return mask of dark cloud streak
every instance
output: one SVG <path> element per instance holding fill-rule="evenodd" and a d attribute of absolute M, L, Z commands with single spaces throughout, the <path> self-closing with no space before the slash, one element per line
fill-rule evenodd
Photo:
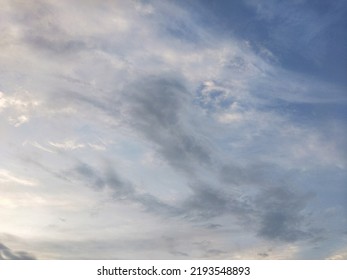
<path fill-rule="evenodd" d="M 0 260 L 32 260 L 37 259 L 33 255 L 27 252 L 21 251 L 13 251 L 2 243 L 0 243 Z"/>
<path fill-rule="evenodd" d="M 276 187 L 278 188 L 268 188 L 258 195 L 255 204 L 260 211 L 259 216 L 260 224 L 259 235 L 268 239 L 273 240 L 277 239 L 283 241 L 292 242 L 312 237 L 311 234 L 307 228 L 307 219 L 308 215 L 304 212 L 307 203 L 311 196 L 310 194 L 301 194 L 293 192 L 290 188 Z"/>
<path fill-rule="evenodd" d="M 190 96 L 184 86 L 184 82 L 175 77 L 162 75 L 162 77 L 146 77 L 128 87 L 123 97 L 126 123 L 144 138 L 152 143 L 163 158 L 178 172 L 183 172 L 190 182 L 191 195 L 174 207 L 165 203 L 149 193 L 143 194 L 138 193 L 134 185 L 121 179 L 109 165 L 102 176 L 84 164 L 78 166 L 75 171 L 89 180 L 96 190 L 107 186 L 112 190 L 115 200 L 124 199 L 138 203 L 150 212 L 171 217 L 179 216 L 189 220 L 207 220 L 212 218 L 229 214 L 233 216 L 243 224 L 247 221 L 252 222 L 255 230 L 258 223 L 257 235 L 267 239 L 277 239 L 288 242 L 292 242 L 308 237 L 309 233 L 302 228 L 306 217 L 302 210 L 306 207 L 308 200 L 306 196 L 292 190 L 289 183 L 283 183 L 283 171 L 277 167 L 265 163 L 257 162 L 243 166 L 233 163 L 226 163 L 217 159 L 209 147 L 200 141 L 199 132 L 193 125 L 186 108 L 190 101 Z M 212 185 L 198 179 L 195 172 L 208 169 L 217 170 L 219 183 Z M 112 109 L 113 105 L 95 105 L 110 114 L 120 114 Z M 233 192 L 234 188 L 240 186 L 254 194 L 237 194 Z"/>
<path fill-rule="evenodd" d="M 209 150 L 199 139 L 198 132 L 189 126 L 189 122 L 186 110 L 192 100 L 184 86 L 184 82 L 174 77 L 153 77 L 145 78 L 141 81 L 132 85 L 127 91 L 126 98 L 129 104 L 129 124 L 139 132 L 147 139 L 156 144 L 158 150 L 165 160 L 177 170 L 188 172 L 193 172 L 196 166 L 205 165 L 211 163 L 211 156 Z"/>
<path fill-rule="evenodd" d="M 73 176 L 74 174 L 89 186 L 96 190 L 101 190 L 107 188 L 111 191 L 113 201 L 126 201 L 141 205 L 145 210 L 157 214 L 168 216 L 175 216 L 180 214 L 180 210 L 162 201 L 149 193 L 145 193 L 139 192 L 133 184 L 122 179 L 109 164 L 103 171 L 98 171 L 89 165 L 84 163 L 80 163 L 72 171 L 66 172 Z"/>

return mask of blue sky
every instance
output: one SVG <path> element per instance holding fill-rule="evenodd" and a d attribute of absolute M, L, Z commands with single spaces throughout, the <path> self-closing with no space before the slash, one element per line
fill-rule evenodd
<path fill-rule="evenodd" d="M 347 259 L 347 134 L 346 130 L 347 78 L 347 6 L 345 1 L 245 1 L 14 1 L 0 0 L 0 137 L 0 259 L 318 259 Z"/>

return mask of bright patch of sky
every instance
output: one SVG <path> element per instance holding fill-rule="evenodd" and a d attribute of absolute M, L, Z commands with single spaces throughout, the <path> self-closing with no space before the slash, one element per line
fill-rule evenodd
<path fill-rule="evenodd" d="M 345 1 L 256 1 L 250 0 L 228 1 L 49 1 L 20 1 L 0 0 L 0 199 L 0 259 L 264 259 L 345 259 L 347 250 L 347 132 L 346 128 L 347 96 L 347 34 L 347 6 Z"/>

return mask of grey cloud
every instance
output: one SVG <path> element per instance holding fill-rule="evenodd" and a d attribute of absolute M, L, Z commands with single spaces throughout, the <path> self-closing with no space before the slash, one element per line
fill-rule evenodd
<path fill-rule="evenodd" d="M 224 214 L 227 210 L 228 206 L 228 199 L 215 192 L 210 189 L 202 188 L 195 190 L 194 195 L 189 198 L 185 203 L 185 207 L 187 210 L 188 215 L 191 215 L 203 218 L 209 218 Z"/>
<path fill-rule="evenodd" d="M 210 229 L 217 229 L 222 227 L 222 225 L 220 224 L 216 224 L 212 223 L 205 226 L 207 227 L 205 228 Z"/>
<path fill-rule="evenodd" d="M 258 234 L 263 237 L 267 238 L 271 240 L 277 239 L 283 241 L 292 242 L 310 237 L 310 233 L 306 226 L 305 222 L 307 217 L 304 212 L 306 206 L 310 195 L 300 194 L 295 193 L 285 188 L 278 187 L 276 188 L 270 188 L 262 192 L 257 198 L 256 204 L 260 212 L 259 219 L 260 217 L 260 228 Z"/>
<path fill-rule="evenodd" d="M 185 214 L 185 218 L 199 221 L 200 220 L 205 221 L 217 217 L 230 214 L 237 218 L 242 223 L 241 221 L 245 221 L 249 219 L 253 212 L 253 207 L 245 200 L 234 194 L 229 193 L 225 190 L 200 182 L 197 182 L 191 186 L 193 194 L 184 201 L 182 205 L 183 213 Z M 207 227 L 214 230 L 219 230 L 217 229 L 223 225 L 217 224 L 209 224 Z"/>
<path fill-rule="evenodd" d="M 277 186 L 279 184 L 283 185 L 283 176 L 289 175 L 284 170 L 275 165 L 259 161 L 257 162 L 251 162 L 243 165 L 239 164 L 231 163 L 222 163 L 219 169 L 219 176 L 220 180 L 226 184 L 233 186 L 245 185 L 262 186 L 271 185 L 271 186 L 275 184 Z"/>
<path fill-rule="evenodd" d="M 82 181 L 87 183 L 89 187 L 91 187 L 97 190 L 101 190 L 107 187 L 112 190 L 114 199 L 133 199 L 135 192 L 134 187 L 129 183 L 122 180 L 116 172 L 109 167 L 106 168 L 103 173 L 97 170 L 91 166 L 85 163 L 79 163 L 73 170 L 66 172 L 71 174 L 72 176 L 77 175 L 78 178 L 82 179 Z"/>
<path fill-rule="evenodd" d="M 0 243 L 0 260 L 32 260 L 36 259 L 33 255 L 27 252 L 21 251 L 13 251 L 2 243 Z"/>
<path fill-rule="evenodd" d="M 127 182 L 121 179 L 119 175 L 110 167 L 108 167 L 105 173 L 105 180 L 107 185 L 113 192 L 115 200 L 116 199 L 123 199 L 121 198 L 133 199 L 136 192 L 136 191 L 133 185 L 129 182 Z"/>
<path fill-rule="evenodd" d="M 133 85 L 127 90 L 127 99 L 129 103 L 129 124 L 142 134 L 147 139 L 156 144 L 159 152 L 173 167 L 179 170 L 192 171 L 194 165 L 208 164 L 211 160 L 209 152 L 197 135 L 192 126 L 189 126 L 189 121 L 186 110 L 188 103 L 191 102 L 187 91 L 182 82 L 176 78 L 163 76 L 159 78 L 145 78 L 140 82 Z"/>
<path fill-rule="evenodd" d="M 167 204 L 149 193 L 140 193 L 132 183 L 124 181 L 112 168 L 108 167 L 103 173 L 97 171 L 90 166 L 85 164 L 80 164 L 74 170 L 87 182 L 91 182 L 93 187 L 97 189 L 108 187 L 113 191 L 113 199 L 118 200 L 126 200 L 141 205 L 145 210 L 160 216 L 171 218 L 182 218 L 194 222 L 205 221 L 228 214 L 233 216 L 243 226 L 248 223 L 248 227 L 255 231 L 261 237 L 271 240 L 279 240 L 287 242 L 293 242 L 304 239 L 311 238 L 314 234 L 307 226 L 307 216 L 304 211 L 309 201 L 310 195 L 292 191 L 286 186 L 268 187 L 258 186 L 258 194 L 246 196 L 239 196 L 229 193 L 221 188 L 217 188 L 202 182 L 195 181 L 195 183 L 190 185 L 192 194 L 175 206 Z M 216 231 L 221 225 L 213 225 L 208 227 Z"/>
<path fill-rule="evenodd" d="M 60 20 L 62 19 L 57 8 L 53 4 L 48 1 L 38 1 L 34 4 L 32 3 L 29 5 L 25 4 L 21 4 L 14 2 L 11 6 L 12 10 L 10 16 L 12 23 L 21 27 L 21 42 L 30 46 L 35 50 L 42 51 L 48 51 L 49 53 L 60 54 L 67 54 L 86 49 L 88 48 L 87 42 L 71 37 L 61 26 Z"/>
<path fill-rule="evenodd" d="M 54 52 L 56 54 L 62 54 L 71 53 L 87 49 L 87 46 L 85 42 L 76 40 L 58 39 L 50 39 L 39 35 L 35 36 L 31 35 L 30 37 L 26 38 L 26 42 L 38 49 L 45 50 L 50 52 Z"/>
<path fill-rule="evenodd" d="M 249 204 L 252 205 L 252 210 L 249 210 L 247 216 L 256 223 L 260 222 L 257 234 L 262 237 L 268 239 L 273 240 L 277 239 L 282 241 L 291 242 L 312 237 L 316 233 L 307 227 L 309 216 L 305 211 L 312 195 L 308 193 L 301 193 L 296 187 L 291 185 L 286 179 L 290 178 L 288 172 L 284 173 L 282 169 L 268 164 L 254 163 L 243 167 L 227 164 L 220 169 L 220 177 L 223 182 L 228 184 L 240 186 L 253 193 L 246 198 Z"/>
<path fill-rule="evenodd" d="M 156 129 L 168 129 L 172 126 L 178 125 L 180 109 L 186 105 L 188 93 L 182 84 L 178 79 L 169 77 L 167 78 L 163 77 L 159 78 L 155 77 L 147 77 L 130 87 L 128 92 L 129 96 L 128 99 L 131 104 L 131 111 L 133 118 L 133 124 L 140 129 L 147 129 L 151 128 Z"/>
<path fill-rule="evenodd" d="M 85 178 L 90 186 L 96 189 L 101 189 L 107 186 L 113 190 L 115 199 L 120 197 L 139 203 L 148 210 L 173 216 L 183 215 L 190 219 L 210 218 L 227 213 L 232 213 L 236 215 L 247 212 L 248 206 L 237 198 L 227 195 L 221 187 L 212 188 L 206 184 L 197 181 L 195 177 L 195 171 L 200 167 L 204 168 L 212 166 L 214 160 L 208 146 L 202 141 L 198 130 L 194 126 L 190 115 L 187 109 L 192 101 L 189 93 L 185 87 L 183 79 L 174 75 L 163 75 L 159 77 L 149 76 L 137 80 L 127 87 L 121 99 L 122 103 L 116 103 L 120 106 L 115 110 L 115 101 L 104 102 L 86 97 L 78 93 L 73 93 L 72 96 L 77 99 L 109 114 L 118 117 L 121 110 L 127 124 L 143 137 L 152 143 L 159 153 L 176 171 L 184 172 L 192 183 L 193 195 L 176 207 L 169 206 L 150 194 L 140 194 L 136 192 L 135 188 L 132 184 L 121 179 L 109 165 L 101 172 L 97 171 L 86 164 L 79 164 L 74 171 Z M 241 184 L 247 180 L 248 171 L 235 166 L 222 168 L 221 173 L 224 181 L 230 183 L 232 174 L 238 175 L 237 181 Z"/>
<path fill-rule="evenodd" d="M 227 184 L 236 185 L 241 185 L 246 183 L 253 182 L 253 181 L 254 180 L 250 179 L 250 174 L 248 169 L 237 166 L 233 164 L 226 164 L 228 165 L 224 165 L 219 168 L 219 172 L 220 180 L 225 183 Z"/>
<path fill-rule="evenodd" d="M 173 237 L 169 237 L 163 236 L 162 238 L 165 244 L 165 245 L 168 249 L 169 253 L 173 255 L 173 256 L 182 257 L 189 257 L 189 254 L 181 251 L 177 249 L 178 245 L 177 243 L 179 243 Z"/>
<path fill-rule="evenodd" d="M 112 199 L 116 201 L 121 200 L 126 200 L 141 205 L 144 209 L 146 211 L 166 216 L 175 216 L 180 214 L 180 210 L 162 201 L 149 193 L 140 193 L 132 183 L 122 179 L 110 165 L 112 163 L 108 163 L 104 170 L 98 171 L 89 165 L 84 163 L 80 163 L 72 170 L 68 172 L 73 176 L 74 174 L 89 186 L 97 190 L 103 189 L 107 187 L 112 191 Z"/>
<path fill-rule="evenodd" d="M 223 257 L 227 252 L 226 251 L 215 248 L 214 249 L 214 245 L 211 242 L 207 240 L 202 240 L 204 241 L 194 242 L 194 246 L 200 251 L 202 252 L 202 256 L 205 258 L 214 259 Z"/>
<path fill-rule="evenodd" d="M 150 194 L 139 194 L 133 185 L 124 181 L 111 169 L 101 175 L 97 175 L 87 168 L 81 166 L 76 170 L 94 183 L 97 188 L 107 185 L 113 190 L 115 199 L 120 197 L 140 204 L 148 211 L 169 216 L 182 216 L 187 219 L 198 220 L 209 219 L 227 214 L 231 214 L 238 219 L 251 221 L 256 219 L 260 213 L 260 228 L 258 232 L 259 236 L 266 238 L 273 238 L 288 241 L 295 241 L 307 235 L 301 228 L 303 216 L 302 211 L 306 205 L 306 200 L 292 192 L 284 189 L 288 186 L 281 188 L 283 184 L 279 181 L 281 176 L 280 170 L 276 169 L 275 175 L 271 175 L 272 166 L 261 163 L 254 163 L 243 167 L 239 165 L 221 163 L 214 166 L 219 172 L 219 180 L 223 183 L 216 188 L 196 179 L 194 173 L 197 166 L 212 167 L 212 155 L 207 147 L 199 139 L 197 135 L 199 134 L 189 122 L 189 115 L 186 110 L 187 103 L 191 102 L 189 94 L 185 88 L 183 81 L 176 77 L 162 75 L 162 77 L 147 77 L 130 85 L 123 96 L 125 116 L 128 125 L 146 139 L 153 143 L 160 154 L 176 170 L 184 172 L 192 183 L 191 189 L 193 194 L 176 207 L 167 204 Z M 253 188 L 260 185 L 257 197 L 238 196 L 229 194 L 225 189 L 225 183 L 231 189 L 235 186 L 252 185 Z M 281 184 L 265 190 L 265 186 L 273 185 L 277 183 Z M 250 204 L 253 199 L 258 200 L 254 206 Z M 108 112 L 112 113 L 111 105 L 104 105 L 109 107 Z"/>
<path fill-rule="evenodd" d="M 264 252 L 260 252 L 262 253 L 258 253 L 257 255 L 263 258 L 265 258 L 269 257 L 269 254 Z"/>
<path fill-rule="evenodd" d="M 84 178 L 85 179 L 87 179 L 89 185 L 98 190 L 102 189 L 104 188 L 106 184 L 103 178 L 101 178 L 93 168 L 86 164 L 82 163 L 78 165 L 77 165 L 73 171 Z"/>
<path fill-rule="evenodd" d="M 115 201 L 120 200 L 126 200 L 141 205 L 144 210 L 162 216 L 170 218 L 176 217 L 180 217 L 184 219 L 196 221 L 202 221 L 226 214 L 232 214 L 236 216 L 245 218 L 253 211 L 247 203 L 209 185 L 199 182 L 197 182 L 191 185 L 192 195 L 175 205 L 171 205 L 163 201 L 149 193 L 144 193 L 137 191 L 136 186 L 130 182 L 123 180 L 109 165 L 103 171 L 98 171 L 86 163 L 81 163 L 71 170 L 89 186 L 97 190 L 107 187 L 112 191 L 112 197 Z M 221 225 L 213 225 L 213 230 Z"/>
<path fill-rule="evenodd" d="M 292 242 L 310 236 L 304 228 L 305 217 L 303 213 L 307 203 L 306 195 L 297 194 L 287 189 L 288 185 L 283 183 L 282 172 L 279 168 L 274 169 L 269 164 L 261 163 L 254 163 L 244 167 L 233 164 L 218 164 L 214 167 L 219 169 L 220 181 L 232 187 L 250 185 L 254 188 L 260 186 L 257 191 L 259 195 L 252 198 L 251 196 L 243 198 L 227 193 L 222 185 L 217 188 L 212 187 L 195 179 L 194 174 L 194 167 L 203 162 L 211 166 L 212 156 L 206 146 L 200 144 L 196 136 L 197 132 L 182 125 L 185 112 L 185 102 L 191 102 L 181 82 L 177 80 L 160 78 L 162 79 L 146 79 L 130 88 L 129 94 L 131 125 L 143 134 L 147 139 L 156 144 L 161 155 L 176 169 L 188 171 L 188 177 L 194 182 L 192 187 L 193 195 L 184 201 L 181 207 L 185 217 L 189 219 L 208 219 L 226 214 L 231 214 L 240 220 L 254 221 L 258 218 L 259 212 L 261 221 L 258 235 L 265 238 L 276 239 Z M 253 199 L 257 200 L 254 206 L 249 205 Z M 183 123 L 188 123 L 186 118 Z"/>
<path fill-rule="evenodd" d="M 67 182 L 71 182 L 71 181 L 66 175 L 61 172 L 58 172 L 51 169 L 45 165 L 44 165 L 38 161 L 32 158 L 27 156 L 24 156 L 21 158 L 25 164 L 30 164 L 34 166 L 39 168 L 41 172 L 42 170 L 45 172 L 59 179 Z"/>
<path fill-rule="evenodd" d="M 279 174 L 280 170 L 276 169 L 276 176 L 271 175 L 272 166 L 262 163 L 255 163 L 245 166 L 223 162 L 217 163 L 210 150 L 199 137 L 199 131 L 194 126 L 187 109 L 191 97 L 185 88 L 183 79 L 171 75 L 163 75 L 159 77 L 145 77 L 138 79 L 126 88 L 121 97 L 122 103 L 108 99 L 104 101 L 92 99 L 81 94 L 72 94 L 77 100 L 90 105 L 112 116 L 118 116 L 122 113 L 126 124 L 152 144 L 163 158 L 177 171 L 184 172 L 189 180 L 193 183 L 191 189 L 194 193 L 178 205 L 174 206 L 167 204 L 149 193 L 139 193 L 133 184 L 121 178 L 112 168 L 108 167 L 98 171 L 86 164 L 79 164 L 74 171 L 90 186 L 99 190 L 108 187 L 113 191 L 113 200 L 127 200 L 140 205 L 147 211 L 169 217 L 183 217 L 190 220 L 203 220 L 229 214 L 240 220 L 254 221 L 259 215 L 261 221 L 258 232 L 259 236 L 293 242 L 309 235 L 302 226 L 303 215 L 302 211 L 306 205 L 306 200 L 302 201 L 300 195 L 274 187 L 264 192 L 264 186 L 275 184 L 283 174 Z M 225 188 L 231 189 L 235 186 L 249 185 L 260 186 L 256 204 L 250 206 L 252 196 L 245 199 L 228 193 Z M 212 187 L 196 179 L 195 172 L 201 166 L 206 172 L 209 167 L 217 169 L 219 173 L 217 177 L 221 184 L 216 187 Z M 282 203 L 283 209 L 277 205 Z M 267 200 L 272 198 L 272 202 Z"/>
<path fill-rule="evenodd" d="M 146 194 L 135 194 L 134 196 L 134 200 L 144 206 L 145 210 L 151 212 L 169 217 L 172 217 L 177 216 L 182 214 L 182 210 L 177 207 L 168 204 L 162 201 L 156 197 L 148 193 Z"/>
<path fill-rule="evenodd" d="M 141 205 L 145 210 L 160 216 L 168 217 L 181 217 L 188 220 L 201 221 L 229 213 L 242 216 L 249 211 L 249 206 L 245 203 L 241 202 L 224 192 L 203 183 L 197 183 L 191 186 L 193 194 L 175 206 L 167 204 L 158 198 L 149 193 L 138 192 L 134 184 L 124 181 L 109 165 L 102 171 L 98 171 L 89 165 L 84 163 L 79 163 L 70 173 L 74 173 L 85 182 L 88 186 L 98 190 L 108 187 L 112 192 L 112 197 L 115 201 L 120 200 L 126 200 Z M 213 225 L 214 229 L 221 225 Z"/>
<path fill-rule="evenodd" d="M 222 250 L 216 249 L 209 249 L 208 251 L 207 249 L 204 255 L 205 258 L 215 259 L 217 258 L 221 258 L 227 254 L 227 252 Z"/>
<path fill-rule="evenodd" d="M 37 245 L 43 252 L 48 251 L 47 248 L 54 249 L 54 251 L 57 255 L 56 259 L 113 259 L 145 259 L 176 259 L 189 258 L 189 254 L 185 253 L 183 249 L 187 240 L 179 240 L 173 237 L 169 237 L 155 234 L 161 230 L 158 230 L 154 233 L 149 235 L 145 231 L 142 236 L 133 236 L 129 235 L 122 238 L 110 239 L 105 238 L 97 239 L 82 239 L 79 241 L 66 239 L 63 242 L 59 241 L 40 241 Z"/>

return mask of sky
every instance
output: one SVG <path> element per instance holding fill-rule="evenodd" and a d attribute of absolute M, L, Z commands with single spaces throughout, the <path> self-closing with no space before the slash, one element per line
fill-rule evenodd
<path fill-rule="evenodd" d="M 0 0 L 0 259 L 347 259 L 347 2 L 342 0 L 258 1 L 254 0 L 216 1 L 164 1 L 154 0 L 122 1 L 42 0 L 34 1 Z"/>

